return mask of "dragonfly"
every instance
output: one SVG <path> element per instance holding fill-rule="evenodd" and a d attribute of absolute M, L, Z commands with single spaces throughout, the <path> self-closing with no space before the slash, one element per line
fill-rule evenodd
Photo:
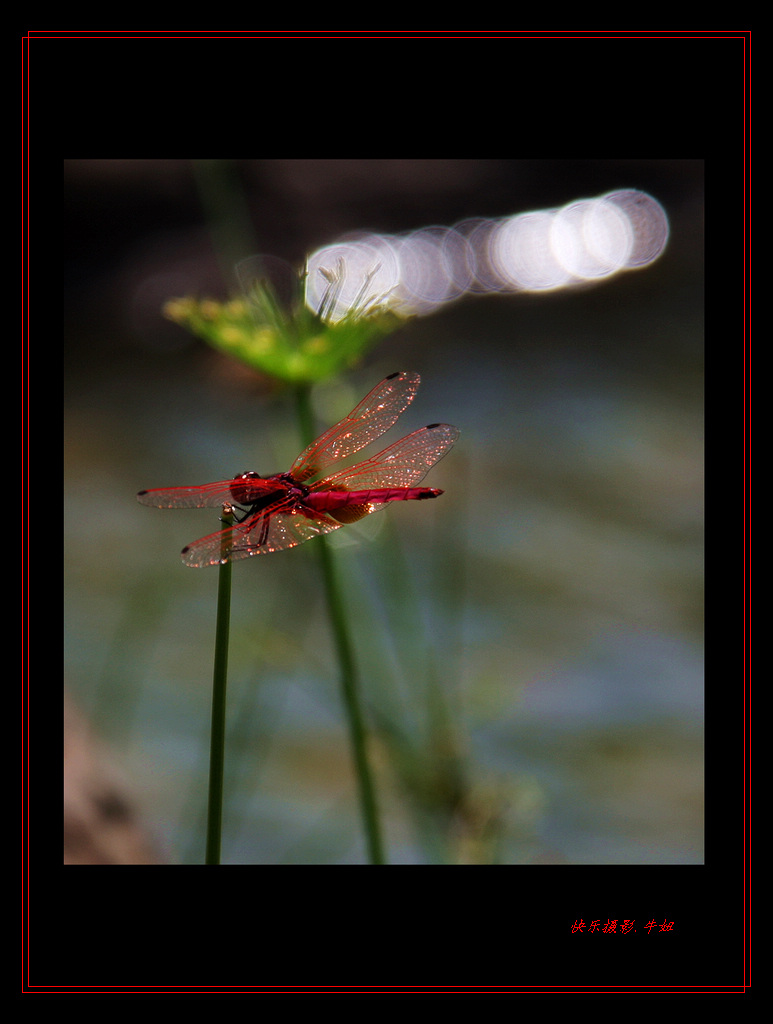
<path fill-rule="evenodd" d="M 344 418 L 324 432 L 299 455 L 288 472 L 264 476 L 250 470 L 227 480 L 196 486 L 141 490 L 136 497 L 142 505 L 164 509 L 220 507 L 224 513 L 233 513 L 233 523 L 190 544 L 181 551 L 185 565 L 198 568 L 288 549 L 357 521 L 397 501 L 434 499 L 443 493 L 442 489 L 418 486 L 430 470 L 450 450 L 461 432 L 452 424 L 432 423 L 406 436 L 375 455 L 351 467 L 334 470 L 339 462 L 364 448 L 390 429 L 415 397 L 421 380 L 417 373 L 399 372 L 387 376 Z"/>

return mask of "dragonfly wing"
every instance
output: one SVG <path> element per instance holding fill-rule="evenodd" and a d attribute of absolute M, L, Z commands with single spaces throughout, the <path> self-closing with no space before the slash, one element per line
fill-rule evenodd
<path fill-rule="evenodd" d="M 408 435 L 369 459 L 351 468 L 342 470 L 313 485 L 313 490 L 341 489 L 356 490 L 395 487 L 413 487 L 420 483 L 431 469 L 451 448 L 459 436 L 459 429 L 449 424 L 432 424 Z"/>
<path fill-rule="evenodd" d="M 284 502 L 278 502 L 241 522 L 197 540 L 183 549 L 182 559 L 189 567 L 204 567 L 286 549 L 296 546 L 312 538 L 339 528 L 342 524 L 323 512 L 289 510 Z"/>
<path fill-rule="evenodd" d="M 297 480 L 302 482 L 324 471 L 337 461 L 353 454 L 366 446 L 391 428 L 416 395 L 421 377 L 414 373 L 401 372 L 390 375 L 374 388 L 349 415 L 326 431 L 304 450 L 291 467 L 290 474 Z"/>
<path fill-rule="evenodd" d="M 247 505 L 260 500 L 262 496 L 277 490 L 277 482 L 272 478 L 261 478 L 257 477 L 247 479 L 239 477 L 230 480 L 195 486 L 144 490 L 137 493 L 137 499 L 141 504 L 158 508 L 192 508 L 221 507 L 225 504 L 233 504 L 241 491 L 242 496 L 237 499 Z"/>
<path fill-rule="evenodd" d="M 153 489 L 141 491 L 137 494 L 137 499 L 141 504 L 158 508 L 194 508 L 217 507 L 234 501 L 231 489 L 232 481 L 220 481 L 213 483 L 199 486 Z"/>

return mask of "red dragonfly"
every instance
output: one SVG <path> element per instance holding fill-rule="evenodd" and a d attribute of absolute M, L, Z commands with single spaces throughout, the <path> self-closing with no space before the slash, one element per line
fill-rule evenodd
<path fill-rule="evenodd" d="M 136 495 L 141 504 L 161 508 L 231 507 L 237 517 L 234 524 L 185 546 L 181 555 L 186 566 L 202 567 L 289 548 L 358 520 L 394 501 L 436 498 L 443 490 L 418 486 L 430 469 L 451 449 L 460 431 L 452 425 L 435 423 L 415 431 L 365 461 L 310 483 L 338 462 L 365 447 L 389 429 L 415 397 L 421 380 L 418 374 L 401 372 L 389 375 L 368 394 L 349 415 L 321 435 L 299 455 L 288 472 L 264 477 L 251 470 L 228 480 L 198 486 L 143 490 Z"/>

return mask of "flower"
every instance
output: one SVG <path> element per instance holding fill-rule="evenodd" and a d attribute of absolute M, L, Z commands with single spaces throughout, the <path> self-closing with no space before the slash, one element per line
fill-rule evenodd
<path fill-rule="evenodd" d="M 327 285 L 317 309 L 310 308 L 303 297 L 307 271 L 297 272 L 283 261 L 265 257 L 251 257 L 238 265 L 237 269 L 244 295 L 223 302 L 189 296 L 168 301 L 164 308 L 164 315 L 220 351 L 245 363 L 258 371 L 287 383 L 310 384 L 352 366 L 378 338 L 396 329 L 404 319 L 384 302 L 369 294 L 367 287 L 372 275 L 367 275 L 359 295 L 343 315 L 330 316 L 331 310 L 339 308 L 336 301 L 345 280 L 345 266 L 341 263 L 324 271 Z"/>

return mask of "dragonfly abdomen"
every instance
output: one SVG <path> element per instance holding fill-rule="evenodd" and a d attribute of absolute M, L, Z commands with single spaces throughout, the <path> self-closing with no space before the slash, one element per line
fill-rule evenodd
<path fill-rule="evenodd" d="M 334 511 L 347 506 L 358 506 L 372 504 L 381 504 L 398 500 L 420 500 L 430 498 L 434 498 L 443 493 L 439 488 L 414 487 L 412 488 L 383 488 L 353 491 L 343 490 L 314 491 L 308 494 L 304 500 L 305 504 L 318 511 Z"/>

